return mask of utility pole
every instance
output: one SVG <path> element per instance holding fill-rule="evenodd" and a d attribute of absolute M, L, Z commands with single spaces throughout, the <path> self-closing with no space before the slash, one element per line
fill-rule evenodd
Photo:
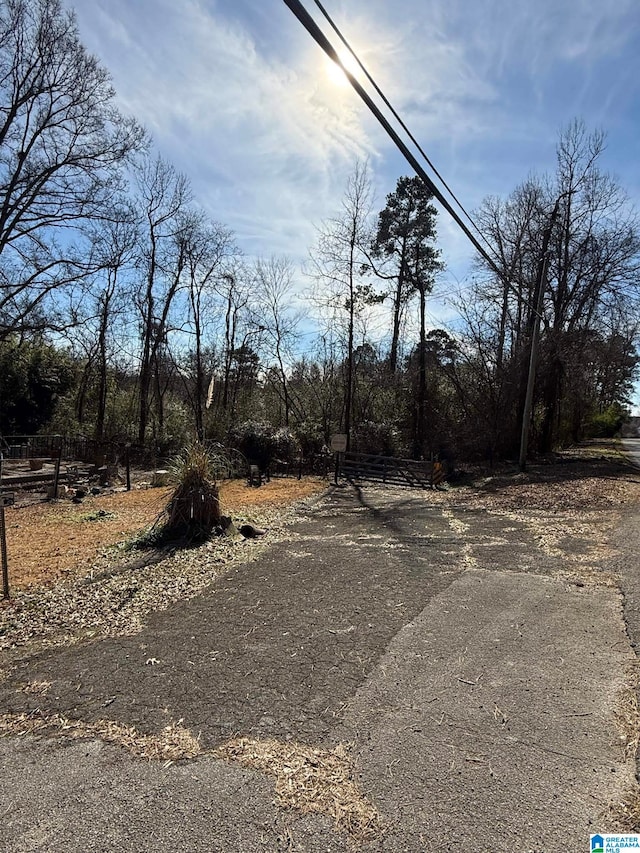
<path fill-rule="evenodd" d="M 568 193 L 563 193 L 557 198 L 548 224 L 543 236 L 541 255 L 538 267 L 534 303 L 534 312 L 531 336 L 529 368 L 525 401 L 522 421 L 521 440 L 519 460 L 519 470 L 525 472 L 532 411 L 534 390 L 538 356 L 540 328 L 548 262 L 548 249 L 552 231 L 558 214 L 560 201 Z"/>

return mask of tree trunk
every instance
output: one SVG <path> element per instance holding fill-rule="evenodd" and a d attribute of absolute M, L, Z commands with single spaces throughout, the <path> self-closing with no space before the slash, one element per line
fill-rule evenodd
<path fill-rule="evenodd" d="M 204 441 L 204 427 L 203 400 L 205 393 L 205 389 L 204 374 L 202 362 L 202 348 L 201 333 L 198 316 L 195 324 L 196 344 L 196 384 L 194 405 L 195 427 L 199 443 Z"/>
<path fill-rule="evenodd" d="M 107 289 L 104 302 L 102 304 L 98 340 L 98 360 L 99 368 L 96 421 L 94 434 L 97 441 L 101 441 L 104 437 L 104 431 L 107 397 L 108 369 L 107 344 L 107 327 L 109 307 L 109 300 L 107 297 L 109 293 L 109 289 Z"/>
<path fill-rule="evenodd" d="M 426 370 L 426 290 L 422 286 L 419 291 L 420 303 L 420 335 L 419 346 L 418 385 L 416 417 L 416 425 L 414 441 L 414 459 L 424 458 L 426 437 L 426 405 L 427 393 Z"/>
<path fill-rule="evenodd" d="M 391 373 L 395 373 L 397 369 L 398 352 L 400 333 L 400 322 L 401 318 L 405 275 L 406 239 L 402 243 L 400 264 L 398 274 L 396 291 L 394 299 L 393 324 L 392 337 L 389 359 L 389 368 Z"/>
<path fill-rule="evenodd" d="M 349 305 L 348 338 L 347 377 L 345 399 L 345 432 L 347 436 L 347 451 L 349 451 L 351 446 L 351 426 L 353 399 L 354 347 L 354 323 L 355 307 L 354 276 L 355 240 L 352 238 L 350 245 L 349 274 Z"/>
<path fill-rule="evenodd" d="M 143 349 L 141 361 L 139 385 L 139 416 L 138 443 L 144 447 L 148 422 L 148 412 L 152 373 L 152 347 L 154 304 L 153 290 L 155 275 L 155 241 L 152 235 L 151 240 L 152 249 L 149 270 L 147 280 L 147 289 L 145 301 L 143 305 Z"/>

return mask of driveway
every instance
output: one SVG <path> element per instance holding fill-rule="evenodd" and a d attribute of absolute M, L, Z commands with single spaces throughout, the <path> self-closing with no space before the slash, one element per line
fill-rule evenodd
<path fill-rule="evenodd" d="M 640 438 L 622 438 L 622 444 L 623 448 L 630 458 L 632 462 L 636 467 L 640 467 Z"/>
<path fill-rule="evenodd" d="M 621 558 L 603 547 L 613 509 L 578 517 L 569 506 L 518 508 L 441 493 L 350 486 L 334 490 L 304 513 L 287 539 L 256 552 L 256 561 L 236 566 L 198 597 L 152 616 L 140 633 L 26 655 L 0 684 L 0 701 L 16 733 L 0 740 L 0 838 L 7 853 L 34 851 L 312 851 L 498 851 L 502 853 L 577 853 L 587 849 L 589 834 L 614 827 L 609 809 L 634 787 L 634 764 L 620 712 L 631 695 L 634 654 L 625 626 L 622 595 L 608 572 Z M 138 744 L 156 743 L 170 727 L 198 739 L 193 757 L 152 761 L 138 757 Z M 41 724 L 45 737 L 21 733 Z"/>

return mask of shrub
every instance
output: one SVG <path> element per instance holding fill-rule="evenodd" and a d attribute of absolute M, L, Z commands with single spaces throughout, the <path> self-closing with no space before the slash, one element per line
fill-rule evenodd
<path fill-rule="evenodd" d="M 588 420 L 585 427 L 586 436 L 590 438 L 610 438 L 618 434 L 624 422 L 626 421 L 628 414 L 621 406 L 614 404 L 603 411 L 593 414 Z"/>
<path fill-rule="evenodd" d="M 387 456 L 402 456 L 407 449 L 403 447 L 399 431 L 394 425 L 386 422 L 363 421 L 358 424 L 352 432 L 351 446 L 354 451 L 364 453 L 379 454 Z"/>
<path fill-rule="evenodd" d="M 271 462 L 278 454 L 277 450 L 276 429 L 270 424 L 265 422 L 251 421 L 246 421 L 230 431 L 230 443 L 243 453 L 249 463 L 257 465 L 262 471 L 266 470 Z"/>
<path fill-rule="evenodd" d="M 300 452 L 300 445 L 296 438 L 288 427 L 276 428 L 267 422 L 247 421 L 234 428 L 230 433 L 230 440 L 233 446 L 243 454 L 249 464 L 257 465 L 261 471 L 266 472 L 274 461 L 292 462 Z"/>
<path fill-rule="evenodd" d="M 156 531 L 151 540 L 156 545 L 185 538 L 188 542 L 206 540 L 221 522 L 219 491 L 215 482 L 214 465 L 215 461 L 205 447 L 197 442 L 184 448 L 173 460 L 169 469 L 175 480 L 176 485 L 163 514 L 164 522 Z"/>
<path fill-rule="evenodd" d="M 273 440 L 273 448 L 275 457 L 284 461 L 292 461 L 300 454 L 300 445 L 296 437 L 288 427 L 282 427 L 274 431 Z"/>
<path fill-rule="evenodd" d="M 325 443 L 325 437 L 321 426 L 319 423 L 311 421 L 304 421 L 295 428 L 295 437 L 301 452 L 305 458 L 321 453 Z"/>

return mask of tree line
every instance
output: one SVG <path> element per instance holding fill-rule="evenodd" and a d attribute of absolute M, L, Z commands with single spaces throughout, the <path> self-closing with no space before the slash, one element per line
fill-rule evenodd
<path fill-rule="evenodd" d="M 457 297 L 457 318 L 445 330 L 429 324 L 429 296 L 445 279 L 431 195 L 418 177 L 402 177 L 377 210 L 367 163 L 356 162 L 335 216 L 322 223 L 303 270 L 306 292 L 299 288 L 300 272 L 288 257 L 246 258 L 239 250 L 232 231 L 197 205 L 189 180 L 155 152 L 145 129 L 117 109 L 108 73 L 82 46 L 74 16 L 56 0 L 2 0 L 0 18 L 0 435 L 61 432 L 170 450 L 191 437 L 237 445 L 270 437 L 281 454 L 318 451 L 334 432 L 347 432 L 351 448 L 427 458 L 431 455 L 492 460 L 517 456 L 534 330 L 540 328 L 540 348 L 531 416 L 531 448 L 541 453 L 591 434 L 613 433 L 622 421 L 637 372 L 639 235 L 637 215 L 617 181 L 600 168 L 605 138 L 574 120 L 560 134 L 554 173 L 529 177 L 506 198 L 486 198 L 473 217 L 493 263 L 479 257 L 473 276 Z"/>

